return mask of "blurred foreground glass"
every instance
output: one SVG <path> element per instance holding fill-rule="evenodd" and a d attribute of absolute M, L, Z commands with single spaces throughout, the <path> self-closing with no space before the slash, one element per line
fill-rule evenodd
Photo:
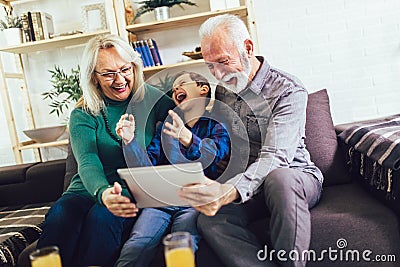
<path fill-rule="evenodd" d="M 175 232 L 168 235 L 163 239 L 164 249 L 165 258 L 167 267 L 195 267 L 195 263 L 194 254 L 192 249 L 191 238 L 190 233 L 186 232 Z"/>
<path fill-rule="evenodd" d="M 29 255 L 32 267 L 62 267 L 61 260 L 58 247 L 54 246 L 49 246 L 51 247 L 46 247 L 39 249 L 36 250 Z"/>

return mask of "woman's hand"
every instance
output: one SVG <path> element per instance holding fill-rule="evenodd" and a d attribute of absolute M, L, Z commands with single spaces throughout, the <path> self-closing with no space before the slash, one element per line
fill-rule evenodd
<path fill-rule="evenodd" d="M 163 130 L 164 133 L 167 134 L 173 138 L 177 139 L 180 143 L 186 147 L 190 146 L 192 142 L 192 132 L 188 129 L 185 127 L 184 123 L 177 113 L 171 110 L 168 111 L 170 112 L 168 112 L 172 119 L 172 124 L 168 122 L 165 123 L 165 127 L 168 128 Z"/>
<path fill-rule="evenodd" d="M 139 210 L 134 203 L 131 203 L 129 198 L 121 195 L 122 189 L 121 185 L 115 181 L 113 188 L 108 188 L 103 192 L 102 196 L 102 200 L 103 204 L 107 207 L 110 212 L 117 216 L 122 217 L 135 217 Z"/>
<path fill-rule="evenodd" d="M 117 134 L 124 142 L 126 144 L 130 143 L 134 137 L 135 129 L 135 122 L 134 117 L 131 113 L 128 117 L 128 114 L 123 114 L 120 119 L 116 126 L 115 130 Z"/>

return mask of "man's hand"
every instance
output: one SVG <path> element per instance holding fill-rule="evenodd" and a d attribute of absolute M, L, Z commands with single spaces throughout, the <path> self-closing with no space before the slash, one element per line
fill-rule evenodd
<path fill-rule="evenodd" d="M 232 202 L 240 196 L 234 186 L 230 184 L 222 184 L 212 180 L 206 177 L 206 184 L 202 184 L 188 185 L 183 187 L 178 193 L 179 197 L 184 201 L 193 207 L 200 212 L 208 216 L 214 216 L 219 210 L 223 206 L 228 204 Z"/>
<path fill-rule="evenodd" d="M 171 110 L 168 111 L 170 112 L 168 112 L 172 119 L 172 124 L 168 122 L 165 123 L 165 127 L 168 128 L 163 130 L 164 133 L 167 134 L 173 138 L 177 139 L 183 146 L 188 147 L 191 145 L 192 141 L 192 132 L 188 129 L 185 127 L 184 123 L 177 113 Z"/>
<path fill-rule="evenodd" d="M 139 211 L 135 204 L 130 202 L 130 199 L 126 197 L 121 195 L 122 189 L 121 185 L 115 181 L 113 188 L 108 188 L 103 192 L 102 196 L 102 200 L 104 204 L 108 209 L 112 213 L 117 216 L 122 217 L 135 217 Z"/>
<path fill-rule="evenodd" d="M 132 141 L 134 137 L 135 129 L 135 122 L 134 117 L 131 113 L 128 117 L 128 114 L 123 114 L 120 119 L 116 126 L 115 130 L 118 136 L 123 140 L 125 144 L 127 144 Z"/>

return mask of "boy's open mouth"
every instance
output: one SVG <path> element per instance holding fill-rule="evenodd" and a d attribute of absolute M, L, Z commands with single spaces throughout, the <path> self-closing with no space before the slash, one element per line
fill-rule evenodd
<path fill-rule="evenodd" d="M 183 102 L 186 98 L 187 96 L 186 92 L 180 92 L 176 94 L 175 98 L 178 103 L 179 104 Z"/>

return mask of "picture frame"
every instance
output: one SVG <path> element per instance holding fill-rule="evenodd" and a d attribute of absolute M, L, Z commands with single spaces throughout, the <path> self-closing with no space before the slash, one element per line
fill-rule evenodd
<path fill-rule="evenodd" d="M 104 3 L 96 3 L 94 4 L 82 5 L 81 7 L 83 22 L 82 20 L 83 28 L 83 32 L 90 32 L 107 29 L 107 23 L 106 16 L 105 7 Z"/>

